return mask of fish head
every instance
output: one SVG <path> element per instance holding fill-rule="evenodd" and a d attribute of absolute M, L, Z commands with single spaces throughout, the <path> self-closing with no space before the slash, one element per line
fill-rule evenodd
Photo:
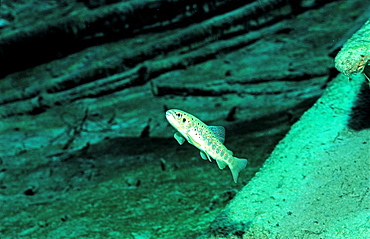
<path fill-rule="evenodd" d="M 192 126 L 191 121 L 192 123 L 192 116 L 185 112 L 181 110 L 175 109 L 171 109 L 166 111 L 166 118 L 171 125 L 176 129 L 181 132 L 188 129 Z"/>

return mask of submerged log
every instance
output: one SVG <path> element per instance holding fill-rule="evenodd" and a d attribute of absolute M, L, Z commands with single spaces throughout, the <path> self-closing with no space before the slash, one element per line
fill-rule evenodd
<path fill-rule="evenodd" d="M 137 115 L 139 122 L 150 122 L 161 127 L 152 127 L 149 135 L 163 136 L 166 123 L 147 115 L 156 115 L 169 107 L 181 107 L 196 113 L 195 102 L 212 102 L 221 107 L 217 110 L 205 109 L 207 119 L 220 121 L 231 120 L 250 120 L 293 109 L 297 106 L 301 110 L 291 110 L 286 118 L 295 118 L 317 99 L 333 75 L 327 49 L 331 49 L 335 43 L 325 39 L 342 33 L 328 28 L 314 35 L 306 32 L 301 19 L 320 19 L 316 9 L 322 7 L 338 10 L 335 3 L 320 1 L 304 1 L 294 2 L 282 0 L 251 1 L 247 4 L 219 0 L 191 4 L 187 1 L 163 1 L 159 2 L 145 1 L 113 2 L 100 6 L 83 1 L 89 8 L 78 5 L 69 5 L 61 12 L 65 15 L 47 15 L 51 20 L 11 30 L 11 26 L 1 29 L 0 44 L 0 59 L 3 63 L 2 71 L 5 76 L 0 81 L 2 92 L 0 96 L 0 117 L 4 119 L 16 116 L 41 115 L 55 109 L 62 112 L 67 108 L 76 104 L 88 104 L 90 110 L 103 111 L 110 108 L 117 113 L 116 117 L 124 122 L 136 122 L 129 119 L 135 115 L 134 109 L 126 106 L 133 105 L 155 111 L 144 115 Z M 121 125 L 127 136 L 140 136 L 143 129 L 126 123 Z M 52 50 L 39 47 L 53 40 L 61 43 L 52 45 Z M 47 60 L 44 56 L 57 51 L 65 53 Z M 16 67 L 21 67 L 28 63 L 28 69 L 12 73 Z M 62 50 L 72 44 L 76 48 L 69 52 Z M 41 61 L 32 58 L 36 55 L 45 60 Z M 250 101 L 256 101 L 251 106 L 244 103 Z M 93 100 L 104 103 L 89 104 Z M 164 13 L 173 8 L 168 15 Z M 191 99 L 184 102 L 183 97 Z M 295 14 L 300 18 L 291 18 Z M 158 107 L 153 108 L 151 102 Z"/>

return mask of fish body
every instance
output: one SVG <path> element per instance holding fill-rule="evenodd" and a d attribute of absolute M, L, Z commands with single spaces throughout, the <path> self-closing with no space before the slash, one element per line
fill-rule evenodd
<path fill-rule="evenodd" d="M 208 126 L 195 116 L 181 110 L 175 109 L 166 110 L 166 118 L 168 121 L 177 131 L 174 136 L 181 146 L 186 141 L 198 148 L 203 159 L 207 159 L 211 161 L 211 158 L 216 161 L 220 169 L 224 169 L 227 165 L 231 170 L 234 182 L 236 183 L 240 171 L 246 167 L 248 160 L 239 158 L 233 156 L 231 151 L 226 148 L 223 143 L 224 142 L 225 130 L 223 126 Z"/>

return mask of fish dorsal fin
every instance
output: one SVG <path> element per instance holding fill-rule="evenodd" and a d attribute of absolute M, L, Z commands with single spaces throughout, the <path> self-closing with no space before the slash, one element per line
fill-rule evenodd
<path fill-rule="evenodd" d="M 222 143 L 225 141 L 225 128 L 222 126 L 208 126 L 209 128 Z"/>
<path fill-rule="evenodd" d="M 186 140 L 182 135 L 181 133 L 177 132 L 174 134 L 174 137 L 181 146 L 185 141 Z"/>

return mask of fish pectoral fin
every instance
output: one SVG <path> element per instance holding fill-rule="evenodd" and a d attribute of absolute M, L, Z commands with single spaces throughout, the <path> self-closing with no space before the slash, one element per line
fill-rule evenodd
<path fill-rule="evenodd" d="M 211 163 L 212 161 L 209 155 L 206 153 L 202 151 L 200 151 L 200 154 L 202 159 L 207 160 L 208 159 Z"/>
<path fill-rule="evenodd" d="M 222 143 L 224 143 L 225 139 L 225 128 L 222 126 L 208 126 L 208 127 Z"/>
<path fill-rule="evenodd" d="M 181 133 L 177 132 L 174 134 L 174 137 L 179 144 L 182 145 L 185 141 L 186 140 L 182 135 Z"/>
<path fill-rule="evenodd" d="M 220 169 L 224 169 L 227 165 L 224 161 L 218 160 L 216 160 L 217 164 Z"/>

